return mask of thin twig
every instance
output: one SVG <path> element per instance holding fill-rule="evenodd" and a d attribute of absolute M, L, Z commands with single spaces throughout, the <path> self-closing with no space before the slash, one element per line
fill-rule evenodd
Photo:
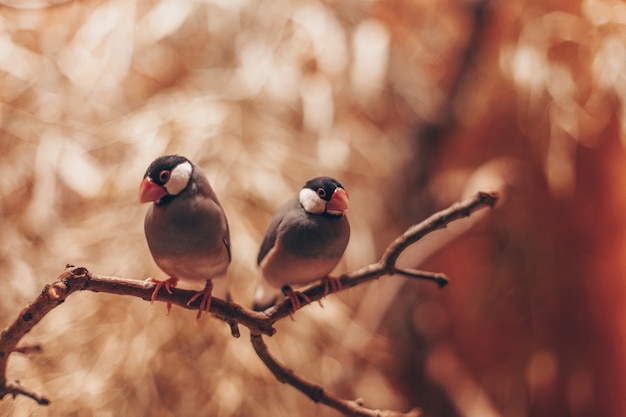
<path fill-rule="evenodd" d="M 408 247 L 426 235 L 436 230 L 443 229 L 450 223 L 461 218 L 468 217 L 475 211 L 484 207 L 493 207 L 498 200 L 498 193 L 493 193 L 479 192 L 471 198 L 461 202 L 457 202 L 448 208 L 435 214 L 418 224 L 412 226 L 389 245 L 380 262 L 384 264 L 389 268 L 395 264 L 400 254 Z"/>
<path fill-rule="evenodd" d="M 298 376 L 293 371 L 282 364 L 270 353 L 262 335 L 258 334 L 251 334 L 251 342 L 258 356 L 279 381 L 290 385 L 306 395 L 315 402 L 327 405 L 348 416 L 363 417 L 419 417 L 420 411 L 416 408 L 406 413 L 387 410 L 375 410 L 364 407 L 360 400 L 347 400 L 339 398 L 326 392 L 323 387 L 316 385 L 305 380 Z"/>
<path fill-rule="evenodd" d="M 4 394 L 0 396 L 0 399 L 6 395 L 10 395 L 14 398 L 18 395 L 26 396 L 32 399 L 41 405 L 48 405 L 51 401 L 46 397 L 33 392 L 23 387 L 16 382 L 14 383 L 10 383 L 3 387 L 1 392 Z"/>
<path fill-rule="evenodd" d="M 14 352 L 24 354 L 26 354 L 43 351 L 43 347 L 39 344 L 35 344 L 31 345 L 24 345 L 17 347 L 14 351 Z"/>
<path fill-rule="evenodd" d="M 92 274 L 85 268 L 68 265 L 63 273 L 52 283 L 46 285 L 38 297 L 24 308 L 15 320 L 0 335 L 0 400 L 6 396 L 24 395 L 44 405 L 49 403 L 47 398 L 38 395 L 14 383 L 7 382 L 6 375 L 7 364 L 10 354 L 20 350 L 17 346 L 20 340 L 51 310 L 65 301 L 68 296 L 77 291 L 89 291 L 132 296 L 150 301 L 155 286 L 153 282 Z M 327 393 L 322 388 L 306 381 L 278 362 L 268 351 L 262 336 L 272 336 L 275 332 L 273 324 L 294 312 L 289 299 L 262 312 L 255 312 L 238 304 L 214 298 L 209 311 L 216 317 L 228 323 L 234 336 L 239 337 L 238 324 L 247 327 L 252 335 L 252 343 L 259 356 L 278 379 L 293 386 L 317 402 L 321 402 L 348 415 L 371 417 L 415 417 L 420 414 L 417 409 L 404 413 L 366 409 L 359 401 L 342 400 Z M 427 234 L 445 227 L 448 223 L 467 216 L 481 208 L 494 206 L 498 198 L 496 193 L 478 193 L 472 198 L 454 205 L 411 227 L 390 244 L 380 261 L 340 276 L 341 286 L 330 290 L 322 284 L 313 286 L 303 292 L 312 302 L 319 300 L 330 293 L 341 291 L 386 275 L 400 274 L 413 278 L 432 280 L 442 287 L 448 280 L 441 274 L 396 267 L 395 263 L 401 252 Z M 161 290 L 156 300 L 178 305 L 196 311 L 199 307 L 199 300 L 188 305 L 188 300 L 197 292 L 172 287 L 171 293 Z"/>
<path fill-rule="evenodd" d="M 445 274 L 426 271 L 417 270 L 409 268 L 401 268 L 397 267 L 394 269 L 396 274 L 404 275 L 410 278 L 414 278 L 426 280 L 433 281 L 441 288 L 447 285 L 449 281 L 445 275 Z"/>

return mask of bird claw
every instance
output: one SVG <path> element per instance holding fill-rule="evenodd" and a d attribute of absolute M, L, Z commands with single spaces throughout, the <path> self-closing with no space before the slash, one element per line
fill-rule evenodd
<path fill-rule="evenodd" d="M 187 303 L 187 306 L 191 305 L 195 301 L 201 296 L 202 296 L 196 318 L 198 321 L 201 317 L 203 312 L 209 312 L 211 304 L 212 296 L 213 285 L 211 281 L 207 281 L 205 287 L 202 291 L 198 291 L 195 295 L 191 297 Z"/>
<path fill-rule="evenodd" d="M 174 277 L 171 277 L 165 280 L 158 280 L 152 277 L 146 279 L 147 282 L 155 283 L 156 285 L 151 296 L 150 300 L 152 305 L 156 301 L 159 291 L 164 287 L 169 294 L 173 294 L 171 288 L 176 287 L 177 283 L 178 283 L 178 279 Z M 172 303 L 167 302 L 166 306 L 167 310 L 167 315 L 169 316 L 171 312 Z"/>
<path fill-rule="evenodd" d="M 343 287 L 343 286 L 339 278 L 332 277 L 329 275 L 322 278 L 322 282 L 324 285 L 324 292 L 323 297 L 326 297 L 328 294 L 340 291 Z M 317 303 L 323 308 L 322 300 L 320 298 Z"/>
<path fill-rule="evenodd" d="M 305 294 L 299 291 L 296 291 L 286 284 L 282 289 L 283 294 L 291 300 L 291 306 L 290 317 L 293 321 L 294 319 L 293 315 L 302 305 L 299 298 L 302 298 L 306 305 L 311 303 L 310 298 Z"/>
<path fill-rule="evenodd" d="M 332 277 L 328 275 L 322 278 L 322 282 L 324 285 L 324 296 L 327 296 L 328 294 L 340 291 L 343 287 L 343 286 L 340 279 L 338 278 Z"/>

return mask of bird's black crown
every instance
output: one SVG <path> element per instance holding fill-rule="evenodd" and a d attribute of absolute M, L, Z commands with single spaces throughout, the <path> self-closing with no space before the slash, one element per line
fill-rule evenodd
<path fill-rule="evenodd" d="M 308 188 L 314 191 L 323 199 L 329 202 L 331 198 L 337 187 L 346 190 L 341 183 L 332 177 L 322 176 L 309 180 L 304 186 L 304 188 Z M 323 192 L 319 191 L 323 189 Z"/>
<path fill-rule="evenodd" d="M 164 171 L 171 171 L 177 166 L 185 162 L 189 162 L 188 158 L 178 155 L 166 155 L 160 157 L 156 159 L 150 164 L 145 173 L 144 176 L 149 176 L 153 182 L 163 187 L 164 182 L 161 178 L 160 173 Z"/>

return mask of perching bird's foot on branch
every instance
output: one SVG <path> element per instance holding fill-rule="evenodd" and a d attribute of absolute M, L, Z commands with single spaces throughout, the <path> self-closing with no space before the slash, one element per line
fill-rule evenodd
<path fill-rule="evenodd" d="M 341 291 L 342 287 L 341 280 L 338 278 L 328 275 L 323 277 L 321 281 L 324 286 L 324 297 L 332 293 Z M 317 301 L 321 308 L 324 307 L 321 299 Z"/>
<path fill-rule="evenodd" d="M 337 278 L 328 275 L 322 278 L 322 283 L 324 286 L 324 294 L 325 296 L 332 293 L 341 291 L 342 287 L 341 280 Z"/>
<path fill-rule="evenodd" d="M 158 280 L 152 277 L 150 277 L 145 280 L 147 281 L 156 284 L 150 300 L 152 305 L 156 300 L 159 292 L 161 288 L 165 288 L 168 293 L 172 294 L 171 288 L 177 287 L 178 279 L 174 277 L 171 277 L 165 280 Z M 167 302 L 166 307 L 168 316 L 170 315 L 171 311 L 172 304 Z"/>
<path fill-rule="evenodd" d="M 234 337 L 238 335 L 238 325 L 247 327 L 251 334 L 251 342 L 258 356 L 279 381 L 290 385 L 311 398 L 350 416 L 377 417 L 416 417 L 420 415 L 417 409 L 404 413 L 394 411 L 369 409 L 363 406 L 363 402 L 340 399 L 328 393 L 322 388 L 303 379 L 272 356 L 262 336 L 272 336 L 275 332 L 274 324 L 293 313 L 294 309 L 290 300 L 286 299 L 262 312 L 254 311 L 238 304 L 213 297 L 210 304 L 202 306 L 198 300 L 188 303 L 196 291 L 170 287 L 170 291 L 161 291 L 155 296 L 156 300 L 193 310 L 205 308 L 214 316 L 228 324 Z M 19 341 L 54 308 L 64 303 L 69 296 L 75 292 L 87 290 L 92 292 L 132 296 L 151 302 L 157 283 L 93 274 L 85 268 L 68 265 L 64 272 L 53 282 L 45 286 L 39 295 L 20 312 L 15 319 L 0 335 L 0 398 L 20 395 L 28 397 L 43 405 L 50 403 L 46 397 L 34 393 L 16 383 L 8 382 L 6 374 L 8 360 L 11 354 L 20 350 Z M 399 274 L 411 278 L 424 279 L 435 282 L 442 288 L 448 281 L 442 274 L 397 267 L 396 262 L 401 253 L 424 236 L 454 221 L 468 216 L 475 211 L 485 207 L 493 207 L 498 200 L 498 194 L 480 192 L 471 198 L 453 205 L 412 226 L 390 244 L 379 261 L 352 272 L 345 273 L 336 278 L 341 286 L 327 286 L 322 282 L 301 292 L 312 302 L 318 301 L 323 297 L 387 275 Z M 298 309 L 307 306 L 301 304 Z"/>
<path fill-rule="evenodd" d="M 193 296 L 191 297 L 187 303 L 187 306 L 191 304 L 196 300 L 200 298 L 200 303 L 196 317 L 198 321 L 201 317 L 203 312 L 209 312 L 212 299 L 213 284 L 211 280 L 207 280 L 204 290 L 199 291 Z"/>
<path fill-rule="evenodd" d="M 294 320 L 293 313 L 304 305 L 312 303 L 307 295 L 299 291 L 293 290 L 289 285 L 285 285 L 282 289 L 283 294 L 290 300 L 292 307 L 292 314 L 290 314 L 291 320 Z M 303 304 L 301 303 L 300 298 L 305 303 Z"/>

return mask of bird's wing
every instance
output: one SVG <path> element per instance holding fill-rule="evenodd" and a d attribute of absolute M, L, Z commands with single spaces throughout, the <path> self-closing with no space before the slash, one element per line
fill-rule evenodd
<path fill-rule="evenodd" d="M 231 251 L 230 234 L 228 222 L 225 213 L 217 195 L 202 170 L 198 167 L 194 165 L 194 178 L 196 188 L 192 190 L 191 194 L 196 194 L 202 196 L 202 200 L 206 207 L 207 212 L 212 212 L 216 215 L 212 216 L 212 217 L 222 224 L 216 226 L 223 228 L 223 234 L 221 240 L 225 247 L 228 255 L 228 262 L 232 261 Z"/>
<path fill-rule="evenodd" d="M 260 264 L 270 250 L 275 246 L 281 224 L 290 211 L 296 209 L 300 209 L 300 206 L 297 197 L 293 198 L 281 207 L 279 208 L 270 222 L 262 242 L 260 248 L 257 260 L 257 264 Z"/>
<path fill-rule="evenodd" d="M 283 216 L 274 216 L 271 221 L 261 244 L 257 260 L 257 264 L 261 265 L 260 264 L 269 251 L 273 248 L 276 242 L 278 231 L 280 224 L 283 220 Z"/>

